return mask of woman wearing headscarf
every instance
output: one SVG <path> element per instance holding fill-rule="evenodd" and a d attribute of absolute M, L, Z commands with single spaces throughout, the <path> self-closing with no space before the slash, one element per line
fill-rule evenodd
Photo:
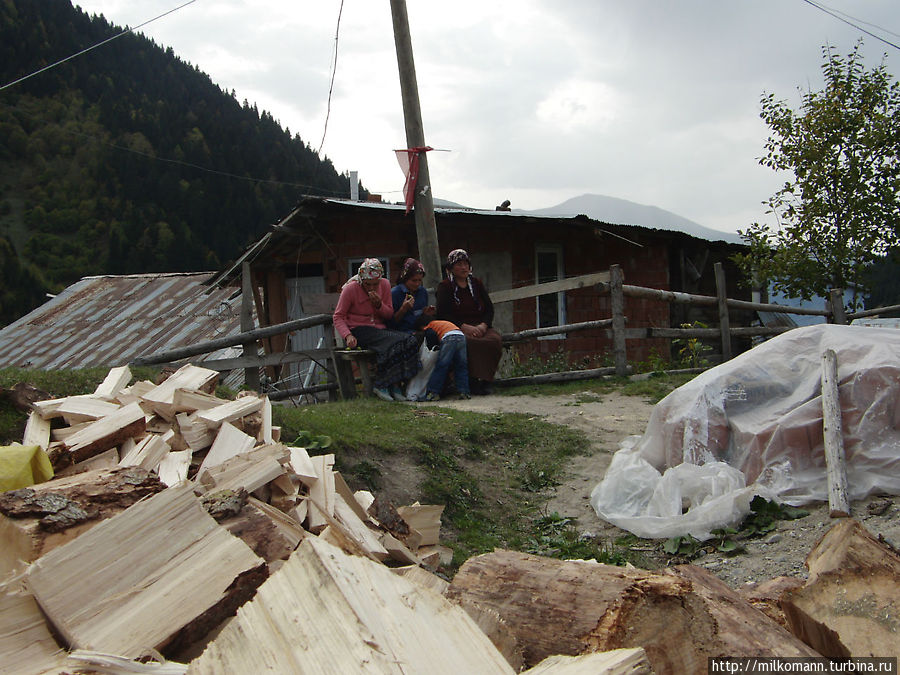
<path fill-rule="evenodd" d="M 374 351 L 376 355 L 376 368 L 373 393 L 383 400 L 406 400 L 401 387 L 402 382 L 414 376 L 419 368 L 417 339 L 412 335 L 389 329 L 385 326 L 394 315 L 389 282 L 384 278 L 382 265 L 377 259 L 369 258 L 363 261 L 358 272 L 343 286 L 333 317 L 335 328 L 349 349 L 360 347 Z"/>
<path fill-rule="evenodd" d="M 494 377 L 502 352 L 502 340 L 500 334 L 492 328 L 494 309 L 484 283 L 473 275 L 469 256 L 464 249 L 455 249 L 448 254 L 445 266 L 447 277 L 436 288 L 437 318 L 455 323 L 466 336 L 470 385 L 473 394 L 489 394 Z"/>
<path fill-rule="evenodd" d="M 400 331 L 411 333 L 416 329 L 415 325 L 418 318 L 423 315 L 434 315 L 435 307 L 428 305 L 428 293 L 424 286 L 425 271 L 421 262 L 413 258 L 407 258 L 397 279 L 397 284 L 391 291 L 392 304 L 394 312 L 394 316 L 389 326 Z"/>

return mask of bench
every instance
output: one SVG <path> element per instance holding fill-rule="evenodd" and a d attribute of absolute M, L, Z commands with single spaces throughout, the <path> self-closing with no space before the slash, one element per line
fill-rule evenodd
<path fill-rule="evenodd" d="M 355 363 L 360 376 L 364 395 L 371 396 L 374 384 L 371 370 L 375 364 L 376 352 L 366 349 L 355 349 L 337 348 L 332 351 L 333 361 L 338 380 L 339 390 L 342 398 L 346 400 L 357 398 L 356 380 L 353 367 Z"/>

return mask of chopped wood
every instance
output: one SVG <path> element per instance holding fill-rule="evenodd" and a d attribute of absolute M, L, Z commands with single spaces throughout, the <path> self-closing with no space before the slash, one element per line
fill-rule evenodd
<path fill-rule="evenodd" d="M 823 353 L 821 378 L 824 433 L 824 449 L 830 512 L 831 517 L 849 517 L 850 511 L 843 437 L 843 430 L 838 383 L 838 373 L 837 358 L 834 350 L 828 349 Z"/>
<path fill-rule="evenodd" d="M 220 521 L 221 525 L 235 536 L 243 540 L 254 552 L 268 563 L 287 559 L 306 535 L 299 523 L 294 523 L 285 514 L 275 515 L 277 510 L 251 497 L 236 514 Z"/>
<path fill-rule="evenodd" d="M 115 401 L 117 396 L 121 390 L 127 387 L 132 378 L 132 374 L 128 366 L 113 367 L 107 374 L 104 380 L 94 391 L 94 396 L 110 401 Z"/>
<path fill-rule="evenodd" d="M 744 584 L 736 590 L 745 600 L 768 616 L 777 623 L 789 630 L 786 618 L 781 607 L 782 598 L 786 592 L 804 586 L 804 580 L 796 577 L 779 576 L 759 583 Z"/>
<path fill-rule="evenodd" d="M 806 564 L 809 570 L 809 578 L 803 587 L 785 593 L 782 599 L 782 608 L 791 631 L 823 655 L 831 658 L 876 656 L 900 658 L 900 643 L 897 639 L 900 621 L 900 556 L 877 540 L 855 519 L 847 519 L 837 523 L 826 533 L 807 557 Z"/>
<path fill-rule="evenodd" d="M 116 397 L 119 402 L 123 405 L 127 405 L 128 403 L 139 402 L 142 396 L 156 388 L 157 385 L 147 380 L 143 380 L 137 382 L 129 387 L 120 390 Z"/>
<path fill-rule="evenodd" d="M 204 471 L 221 464 L 232 457 L 249 452 L 256 445 L 256 440 L 238 429 L 229 422 L 222 424 L 209 451 L 200 466 L 197 474 L 202 475 Z"/>
<path fill-rule="evenodd" d="M 383 532 L 379 539 L 382 545 L 388 551 L 390 558 L 405 565 L 414 564 L 414 565 L 427 566 L 424 562 L 403 543 L 389 532 Z"/>
<path fill-rule="evenodd" d="M 120 457 L 119 452 L 115 447 L 111 449 L 78 463 L 74 464 L 56 472 L 57 478 L 100 469 L 111 469 L 118 466 Z"/>
<path fill-rule="evenodd" d="M 375 500 L 375 496 L 369 491 L 363 490 L 354 491 L 354 498 L 366 512 L 367 514 L 371 514 L 370 508 Z"/>
<path fill-rule="evenodd" d="M 30 411 L 23 438 L 22 445 L 36 445 L 47 451 L 50 442 L 51 432 L 51 425 L 50 421 L 45 419 L 36 411 Z"/>
<path fill-rule="evenodd" d="M 452 549 L 448 547 L 439 545 L 421 547 L 416 550 L 416 555 L 422 559 L 429 567 L 449 566 L 452 562 L 454 553 Z"/>
<path fill-rule="evenodd" d="M 290 457 L 290 465 L 293 471 L 304 485 L 310 487 L 318 479 L 318 475 L 310 457 L 305 448 L 291 447 L 288 446 Z"/>
<path fill-rule="evenodd" d="M 56 410 L 55 417 L 62 417 L 68 425 L 94 421 L 112 414 L 121 408 L 120 404 L 107 401 L 87 396 L 89 397 L 71 397 L 64 399 L 62 403 Z"/>
<path fill-rule="evenodd" d="M 556 655 L 548 657 L 533 668 L 523 671 L 523 675 L 627 675 L 652 674 L 653 672 L 644 650 L 640 648 L 631 648 L 574 656 Z"/>
<path fill-rule="evenodd" d="M 246 601 L 266 575 L 265 563 L 242 542 L 226 532 L 204 511 L 188 484 L 168 489 L 110 518 L 74 540 L 50 552 L 29 567 L 25 582 L 56 631 L 72 648 L 89 648 L 136 659 L 148 647 L 163 651 L 199 637 Z"/>
<path fill-rule="evenodd" d="M 157 470 L 160 480 L 170 487 L 187 480 L 189 470 L 192 456 L 191 450 L 183 450 L 181 451 L 171 451 L 167 453 L 159 463 Z"/>
<path fill-rule="evenodd" d="M 200 420 L 194 414 L 178 413 L 176 416 L 176 423 L 179 432 L 187 445 L 192 451 L 196 452 L 210 447 L 215 439 L 215 436 L 206 424 Z"/>
<path fill-rule="evenodd" d="M 0 585 L 0 673 L 11 675 L 25 673 L 39 674 L 46 672 L 59 672 L 63 662 L 62 651 L 50 632 L 36 602 L 30 593 L 14 589 L 9 585 Z"/>
<path fill-rule="evenodd" d="M 140 468 L 117 468 L 90 471 L 67 477 L 59 478 L 24 489 L 0 494 L 0 571 L 0 578 L 8 571 L 21 569 L 28 563 L 95 526 L 99 522 L 126 509 L 145 496 L 161 491 L 165 488 L 156 476 Z"/>
<path fill-rule="evenodd" d="M 309 488 L 310 503 L 308 507 L 308 527 L 310 531 L 317 532 L 329 524 L 327 519 L 334 516 L 334 507 L 335 483 L 332 470 L 336 457 L 332 454 L 327 454 L 310 457 L 317 479 Z"/>
<path fill-rule="evenodd" d="M 226 422 L 232 422 L 257 412 L 262 409 L 263 399 L 255 396 L 245 396 L 212 408 L 198 411 L 196 416 L 212 429 L 216 429 Z"/>
<path fill-rule="evenodd" d="M 334 518 L 342 527 L 347 535 L 352 538 L 369 557 L 381 561 L 389 556 L 387 549 L 381 544 L 376 533 L 372 531 L 340 494 L 336 493 L 334 497 Z"/>
<path fill-rule="evenodd" d="M 76 405 L 72 399 L 90 399 L 97 400 L 91 395 L 81 395 L 59 398 L 47 399 L 36 401 L 32 404 L 32 409 L 37 412 L 45 419 L 53 419 L 62 417 L 62 413 L 58 412 L 61 407 L 68 404 L 72 406 Z"/>
<path fill-rule="evenodd" d="M 413 505 L 398 507 L 397 512 L 410 528 L 419 534 L 418 541 L 414 548 L 439 544 L 440 518 L 445 505 L 421 505 L 417 503 Z"/>
<path fill-rule="evenodd" d="M 217 371 L 211 370 L 189 364 L 180 368 L 163 382 L 141 396 L 142 400 L 149 410 L 158 414 L 169 421 L 173 421 L 177 411 L 174 404 L 174 396 L 177 389 L 198 390 L 210 392 L 214 389 L 219 375 Z"/>
<path fill-rule="evenodd" d="M 239 609 L 237 615 L 189 666 L 188 673 L 203 675 L 226 672 L 357 673 L 427 673 L 455 675 L 462 673 L 514 673 L 508 664 L 468 616 L 436 593 L 421 589 L 378 564 L 364 558 L 347 555 L 315 537 L 307 537 L 279 571 L 260 587 L 254 599 Z M 269 629 L 275 624 L 280 630 Z"/>
<path fill-rule="evenodd" d="M 507 661 L 512 668 L 517 672 L 521 671 L 524 666 L 524 656 L 523 649 L 516 637 L 495 609 L 480 606 L 474 601 L 468 598 L 458 598 L 453 601 L 463 608 L 466 612 L 490 640 Z"/>
<path fill-rule="evenodd" d="M 145 662 L 128 659 L 120 656 L 88 650 L 77 649 L 68 654 L 66 664 L 69 669 L 75 669 L 79 672 L 92 672 L 105 673 L 109 675 L 128 675 L 135 674 L 158 675 L 184 675 L 187 670 L 187 664 L 180 663 L 163 659 Z"/>
<path fill-rule="evenodd" d="M 351 508 L 361 522 L 372 522 L 371 518 L 364 508 L 357 501 L 352 491 L 347 484 L 340 472 L 334 471 L 335 490 L 343 499 L 347 506 Z"/>
<path fill-rule="evenodd" d="M 191 389 L 177 389 L 173 395 L 173 403 L 174 409 L 178 412 L 187 412 L 191 413 L 201 410 L 205 410 L 217 407 L 223 405 L 228 402 L 227 399 L 223 399 L 212 394 L 203 391 Z"/>
<path fill-rule="evenodd" d="M 195 488 L 206 492 L 230 489 L 236 490 L 242 488 L 251 493 L 283 474 L 285 470 L 281 463 L 283 446 L 277 445 L 261 446 L 249 452 L 234 456 L 222 463 L 202 471 L 195 479 Z"/>
<path fill-rule="evenodd" d="M 64 441 L 70 458 L 74 462 L 78 462 L 117 446 L 128 438 L 132 438 L 142 435 L 146 428 L 146 424 L 144 412 L 137 403 L 130 403 L 111 414 L 98 420 L 86 428 L 73 435 Z"/>
<path fill-rule="evenodd" d="M 439 594 L 444 594 L 449 585 L 449 582 L 433 573 L 417 565 L 402 566 L 404 567 L 389 568 L 394 573 L 403 576 L 420 587 L 429 589 Z"/>
<path fill-rule="evenodd" d="M 571 655 L 629 647 L 643 647 L 656 674 L 706 671 L 708 655 L 753 656 L 816 656 L 815 652 L 743 600 L 737 594 L 702 569 L 685 565 L 676 572 L 657 573 L 581 561 L 562 561 L 509 551 L 498 551 L 469 559 L 458 571 L 447 592 L 448 598 L 469 598 L 481 607 L 496 610 L 523 647 L 526 666 L 533 666 L 551 654 Z"/>
<path fill-rule="evenodd" d="M 119 463 L 120 466 L 139 466 L 149 470 L 155 470 L 164 457 L 170 452 L 170 447 L 162 437 L 157 435 L 149 435 L 137 443 L 133 449 L 122 457 Z"/>
<path fill-rule="evenodd" d="M 272 423 L 272 405 L 267 396 L 262 399 L 262 407 L 261 411 L 262 423 L 261 428 L 257 437 L 259 442 L 268 444 L 274 442 Z"/>
<path fill-rule="evenodd" d="M 367 513 L 371 515 L 378 523 L 399 539 L 405 539 L 410 533 L 408 524 L 400 516 L 393 504 L 387 499 L 376 496 L 372 503 L 367 509 Z"/>

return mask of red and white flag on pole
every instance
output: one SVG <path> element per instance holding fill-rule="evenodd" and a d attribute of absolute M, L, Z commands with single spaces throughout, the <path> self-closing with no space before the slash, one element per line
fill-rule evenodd
<path fill-rule="evenodd" d="M 415 199 L 415 192 L 418 179 L 420 154 L 434 149 L 428 146 L 414 148 L 395 150 L 396 157 L 405 175 L 405 181 L 403 190 L 405 199 L 406 209 L 406 215 L 412 209 Z"/>

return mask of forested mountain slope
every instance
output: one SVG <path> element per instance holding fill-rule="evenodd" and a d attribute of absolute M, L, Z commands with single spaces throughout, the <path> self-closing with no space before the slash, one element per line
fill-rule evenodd
<path fill-rule="evenodd" d="M 0 327 L 40 304 L 46 291 L 53 292 L 88 274 L 215 270 L 291 209 L 301 194 L 348 196 L 350 180 L 268 114 L 220 89 L 208 76 L 141 35 L 129 34 L 0 91 Z M 105 40 L 124 30 L 72 6 L 68 0 L 0 0 L 0 87 Z"/>

